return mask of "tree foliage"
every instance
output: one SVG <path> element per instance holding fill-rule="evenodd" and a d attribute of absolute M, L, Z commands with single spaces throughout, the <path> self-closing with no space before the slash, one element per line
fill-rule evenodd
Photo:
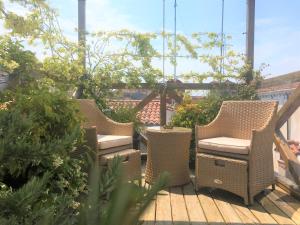
<path fill-rule="evenodd" d="M 52 200 L 54 205 L 60 204 L 56 198 L 57 195 L 64 194 L 64 201 L 71 205 L 74 200 L 86 188 L 86 175 L 81 168 L 83 161 L 71 158 L 70 154 L 77 146 L 81 145 L 82 132 L 80 126 L 81 119 L 76 103 L 64 93 L 47 84 L 38 83 L 34 86 L 16 89 L 12 92 L 6 92 L 1 99 L 1 105 L 5 102 L 5 108 L 0 111 L 0 122 L 1 126 L 0 131 L 0 181 L 12 190 L 16 190 L 25 185 L 34 177 L 40 177 L 47 173 L 51 173 L 51 179 L 47 184 L 48 194 L 48 198 Z"/>

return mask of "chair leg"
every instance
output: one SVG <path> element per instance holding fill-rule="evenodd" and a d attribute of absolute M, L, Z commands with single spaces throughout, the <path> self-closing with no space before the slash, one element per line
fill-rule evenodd
<path fill-rule="evenodd" d="M 275 184 L 276 183 L 272 184 L 272 191 L 276 190 L 275 189 Z"/>
<path fill-rule="evenodd" d="M 248 206 L 249 206 L 253 205 L 254 201 L 254 197 L 253 196 L 249 196 L 248 203 L 249 204 L 244 203 Z"/>
<path fill-rule="evenodd" d="M 244 197 L 244 203 L 247 207 L 249 204 L 248 196 L 246 197 Z"/>

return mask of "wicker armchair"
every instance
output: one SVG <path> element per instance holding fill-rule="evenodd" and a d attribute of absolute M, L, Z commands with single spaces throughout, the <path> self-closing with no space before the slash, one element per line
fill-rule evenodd
<path fill-rule="evenodd" d="M 134 130 L 133 127 L 133 123 L 119 123 L 112 120 L 105 116 L 98 108 L 94 100 L 86 99 L 78 99 L 80 111 L 83 115 L 85 117 L 85 121 L 83 125 L 85 129 L 85 138 L 89 147 L 97 153 L 98 158 L 102 155 L 111 153 L 116 152 L 127 149 L 132 149 L 133 137 L 132 138 Z"/>
<path fill-rule="evenodd" d="M 270 185 L 274 185 L 274 175 L 272 149 L 273 143 L 273 134 L 276 120 L 277 102 L 271 101 L 225 101 L 222 105 L 219 113 L 215 119 L 209 124 L 205 126 L 196 126 L 195 130 L 196 140 L 196 188 L 198 189 L 202 186 L 214 187 L 223 189 L 239 195 L 244 198 L 245 204 L 253 204 L 253 197 Z"/>

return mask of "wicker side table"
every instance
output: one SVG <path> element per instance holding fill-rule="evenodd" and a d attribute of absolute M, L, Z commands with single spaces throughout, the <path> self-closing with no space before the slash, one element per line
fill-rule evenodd
<path fill-rule="evenodd" d="M 240 196 L 244 199 L 245 204 L 248 205 L 247 175 L 248 161 L 235 159 L 225 157 L 221 157 L 208 154 L 199 153 L 195 156 L 197 157 L 196 170 L 196 177 L 197 175 L 196 184 L 196 189 L 199 189 L 201 187 L 211 187 L 220 188 L 231 192 L 236 194 Z"/>
<path fill-rule="evenodd" d="M 113 158 L 118 157 L 122 158 L 121 159 L 121 166 L 123 178 L 126 180 L 139 180 L 140 185 L 141 183 L 141 155 L 139 150 L 131 149 L 126 149 L 128 150 L 123 150 L 115 153 L 105 154 L 107 155 L 102 155 L 100 159 L 100 165 L 101 167 L 105 167 L 111 163 L 112 163 Z"/>
<path fill-rule="evenodd" d="M 157 128 L 159 129 L 148 128 L 146 131 L 146 135 L 148 140 L 147 146 L 147 150 L 148 154 L 147 159 L 145 177 L 145 181 L 148 183 L 153 183 L 159 176 L 163 172 L 168 172 L 170 176 L 169 181 L 169 186 L 176 186 L 185 184 L 190 181 L 189 170 L 189 149 L 192 131 L 186 128 L 176 127 L 172 129 Z"/>

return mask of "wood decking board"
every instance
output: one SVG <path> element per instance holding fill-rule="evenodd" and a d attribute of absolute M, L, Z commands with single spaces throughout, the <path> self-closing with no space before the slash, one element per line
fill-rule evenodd
<path fill-rule="evenodd" d="M 300 201 L 294 198 L 277 186 L 275 191 L 268 190 L 264 193 L 259 195 L 253 205 L 248 207 L 243 204 L 243 200 L 239 197 L 228 192 L 218 190 L 214 190 L 210 192 L 204 188 L 196 192 L 192 183 L 180 187 L 175 187 L 166 189 L 159 192 L 156 197 L 143 214 L 140 219 L 143 225 L 204 225 L 238 225 L 242 224 L 249 225 L 256 224 L 275 225 L 279 224 L 284 225 L 291 225 L 300 224 Z"/>
<path fill-rule="evenodd" d="M 172 225 L 172 213 L 171 209 L 170 200 L 169 191 L 163 190 L 157 194 L 156 203 L 156 225 Z"/>
<path fill-rule="evenodd" d="M 232 206 L 244 224 L 250 225 L 251 224 L 259 224 L 259 222 L 258 220 L 251 211 L 247 207 L 239 205 L 233 204 Z"/>
<path fill-rule="evenodd" d="M 210 225 L 219 225 L 225 223 L 221 214 L 213 199 L 211 198 L 209 193 L 205 190 L 200 190 L 202 191 L 198 193 L 198 197 L 201 205 L 205 214 L 207 220 Z"/>
<path fill-rule="evenodd" d="M 190 222 L 189 221 L 189 219 L 185 203 L 183 194 L 182 189 L 181 187 L 176 187 L 174 188 L 170 188 L 171 205 L 172 213 L 173 224 L 176 225 L 178 225 Z"/>
<path fill-rule="evenodd" d="M 290 218 L 297 224 L 300 224 L 300 216 L 299 212 L 295 212 L 297 211 L 292 207 L 289 205 L 284 201 L 274 192 L 270 192 L 265 195 L 279 208 Z"/>
<path fill-rule="evenodd" d="M 287 193 L 285 191 L 280 188 L 276 186 L 276 190 L 273 192 L 277 195 L 284 201 L 288 203 L 288 205 L 289 205 L 295 209 L 299 214 L 300 212 L 300 201 L 294 198 Z"/>
<path fill-rule="evenodd" d="M 259 200 L 259 202 L 274 219 L 275 220 L 276 220 L 278 224 L 285 225 L 294 225 L 295 223 L 285 214 L 270 200 L 265 196 L 261 196 Z"/>
<path fill-rule="evenodd" d="M 249 209 L 244 205 L 243 204 L 240 197 L 231 194 L 227 192 L 221 191 L 220 192 L 219 190 L 212 193 L 213 197 L 215 198 L 215 202 L 220 201 L 217 204 L 222 214 L 224 219 L 228 224 L 232 223 L 237 224 L 248 224 L 246 225 L 255 224 L 259 224 L 259 222 L 257 219 Z M 225 209 L 224 204 L 226 204 L 227 209 Z M 231 211 L 234 210 L 234 212 Z"/>
<path fill-rule="evenodd" d="M 186 206 L 190 222 L 191 225 L 208 225 L 204 212 L 201 206 L 196 194 L 195 193 L 193 185 L 191 183 L 183 187 L 183 192 Z"/>
<path fill-rule="evenodd" d="M 157 201 L 153 200 L 145 211 L 142 215 L 140 220 L 143 221 L 143 225 L 155 225 L 155 218 L 156 206 L 156 202 Z"/>
<path fill-rule="evenodd" d="M 223 218 L 226 223 L 226 224 L 230 224 L 241 225 L 243 224 L 240 218 L 233 208 L 230 203 L 224 201 L 217 198 L 215 198 L 214 201 L 222 215 Z"/>
<path fill-rule="evenodd" d="M 269 225 L 278 224 L 268 213 L 261 205 L 256 202 L 255 201 L 253 205 L 249 207 L 250 210 L 257 219 L 259 220 L 260 224 L 267 224 Z"/>

